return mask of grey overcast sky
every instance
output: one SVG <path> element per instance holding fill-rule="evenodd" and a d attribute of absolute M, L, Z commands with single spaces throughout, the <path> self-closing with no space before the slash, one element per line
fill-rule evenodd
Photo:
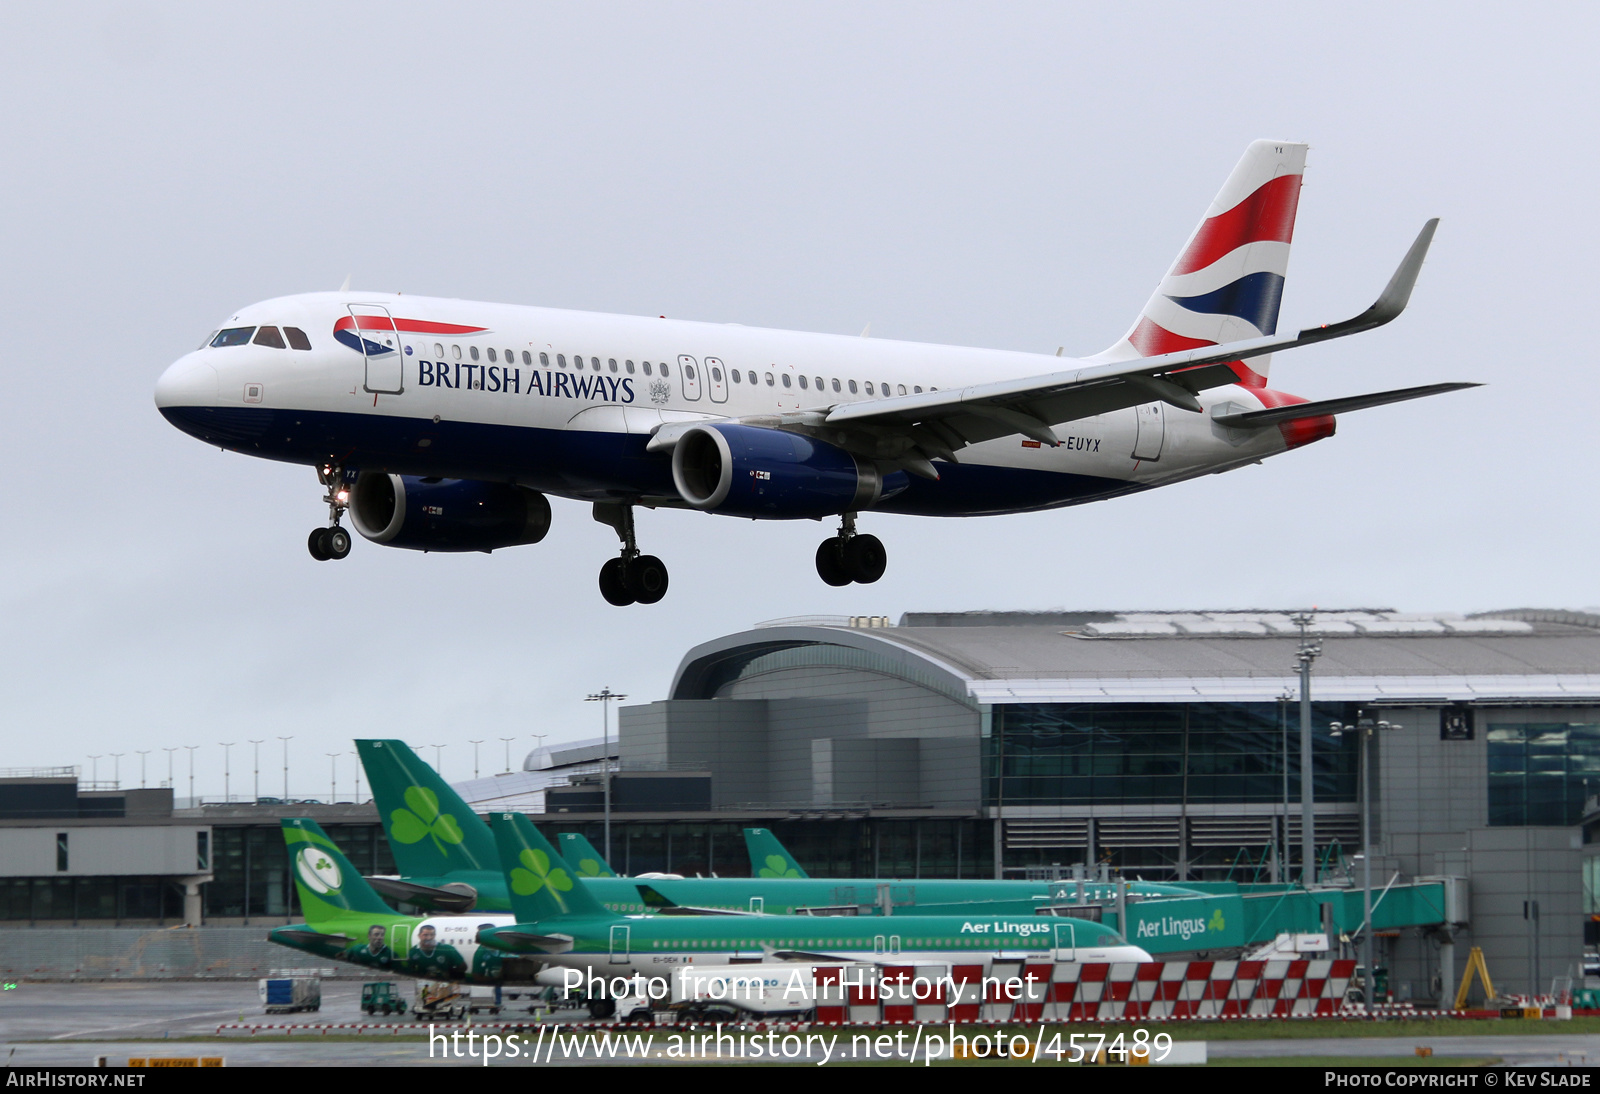
<path fill-rule="evenodd" d="M 279 736 L 290 736 L 292 794 L 327 796 L 330 759 L 361 735 L 443 744 L 447 777 L 471 775 L 471 739 L 482 739 L 485 773 L 535 744 L 598 733 L 600 712 L 581 698 L 605 685 L 643 701 L 662 698 L 680 655 L 693 644 L 774 616 L 975 609 L 1383 606 L 1422 611 L 1596 604 L 1595 411 L 1596 85 L 1594 4 L 1274 4 L 8 4 L 1 7 L 0 352 L 8 426 L 0 437 L 0 666 L 7 766 L 84 764 L 138 785 L 138 750 L 160 780 L 171 749 L 196 744 L 197 790 L 221 794 L 223 741 L 263 740 L 264 793 L 281 791 Z M 1340 320 L 1368 305 L 1427 216 L 1443 221 L 1409 313 L 1383 331 L 1278 357 L 1273 386 L 1317 398 L 1455 379 L 1491 387 L 1342 417 L 1337 437 L 1250 468 L 1117 501 L 1033 515 L 965 520 L 865 517 L 891 554 L 881 583 L 830 590 L 811 570 L 822 524 L 745 522 L 683 512 L 641 513 L 644 544 L 672 567 L 671 594 L 654 608 L 611 609 L 594 578 L 616 541 L 579 503 L 554 500 L 555 528 L 541 545 L 456 558 L 357 545 L 343 564 L 315 564 L 303 540 L 323 515 L 312 471 L 213 451 L 166 425 L 151 403 L 158 374 L 241 304 L 336 286 L 349 274 L 358 288 L 801 329 L 1072 354 L 1096 352 L 1122 334 L 1250 139 L 1302 139 L 1312 144 L 1281 326 Z M 233 750 L 232 790 L 250 790 L 248 744 Z M 352 793 L 348 755 L 338 758 L 339 797 Z"/>

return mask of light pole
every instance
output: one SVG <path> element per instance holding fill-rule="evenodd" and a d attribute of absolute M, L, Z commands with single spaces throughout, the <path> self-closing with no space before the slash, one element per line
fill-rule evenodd
<path fill-rule="evenodd" d="M 360 790 L 359 790 L 362 767 L 359 761 L 359 755 L 355 752 L 345 753 L 356 759 L 355 770 L 355 791 L 354 800 L 355 804 L 360 804 Z"/>
<path fill-rule="evenodd" d="M 125 754 L 113 753 L 109 755 L 114 759 L 114 769 L 113 780 L 116 788 L 120 790 L 120 756 Z"/>
<path fill-rule="evenodd" d="M 611 786 L 609 756 L 609 703 L 614 700 L 620 701 L 628 697 L 624 694 L 613 693 L 607 685 L 601 692 L 588 695 L 585 700 L 589 702 L 598 701 L 602 703 L 603 717 L 602 773 L 604 799 L 604 829 L 605 857 L 608 862 L 612 860 L 611 827 Z"/>
<path fill-rule="evenodd" d="M 248 742 L 253 745 L 253 801 L 259 802 L 259 746 L 265 739 L 258 740 L 252 739 Z"/>
<path fill-rule="evenodd" d="M 1287 725 L 1287 706 L 1294 696 L 1286 689 L 1278 698 L 1280 721 L 1282 818 L 1281 825 L 1281 867 L 1278 880 L 1288 883 L 1291 876 L 1290 859 L 1289 819 L 1290 815 L 1289 780 L 1289 741 Z"/>
<path fill-rule="evenodd" d="M 92 762 L 91 769 L 91 784 L 98 784 L 98 760 L 105 754 L 89 755 Z"/>
<path fill-rule="evenodd" d="M 336 765 L 339 752 L 326 753 L 330 759 L 330 792 L 329 805 L 335 804 L 337 796 L 336 787 Z"/>
<path fill-rule="evenodd" d="M 475 781 L 479 776 L 479 746 L 484 743 L 482 739 L 468 741 L 474 746 L 474 756 L 473 777 Z"/>
<path fill-rule="evenodd" d="M 280 736 L 276 738 L 282 742 L 283 752 L 282 770 L 283 774 L 283 801 L 287 802 L 289 798 L 288 791 L 288 775 L 287 754 L 288 742 L 293 739 L 293 735 L 288 736 Z"/>
<path fill-rule="evenodd" d="M 181 746 L 189 751 L 189 797 L 191 808 L 195 807 L 194 782 L 194 752 L 201 746 Z"/>
<path fill-rule="evenodd" d="M 442 771 L 442 749 L 446 745 L 438 744 L 433 744 L 429 746 L 435 748 L 435 760 L 434 769 L 439 774 L 441 779 L 443 778 Z"/>
<path fill-rule="evenodd" d="M 509 747 L 510 743 L 516 739 L 515 737 L 498 738 L 505 743 L 505 773 L 510 773 L 511 771 Z"/>
<path fill-rule="evenodd" d="M 174 753 L 180 749 L 175 745 L 174 747 L 165 747 L 161 750 L 168 752 L 168 777 L 166 785 L 170 789 L 175 789 L 174 762 Z"/>
<path fill-rule="evenodd" d="M 1370 792 L 1368 743 L 1375 731 L 1391 731 L 1401 727 L 1389 722 L 1362 717 L 1365 712 L 1358 708 L 1355 721 L 1350 726 L 1337 722 L 1331 723 L 1331 737 L 1341 738 L 1345 732 L 1357 733 L 1360 738 L 1360 761 L 1361 777 L 1364 913 L 1362 931 L 1363 961 L 1366 982 L 1364 996 L 1368 1018 L 1376 1018 L 1375 975 L 1372 934 L 1372 904 L 1371 865 L 1372 849 L 1370 829 Z"/>
<path fill-rule="evenodd" d="M 219 742 L 219 745 L 224 748 L 225 754 L 225 785 L 224 802 L 231 802 L 231 781 L 230 758 L 230 750 L 236 742 Z"/>
<path fill-rule="evenodd" d="M 1296 665 L 1300 679 L 1300 720 L 1302 847 L 1302 884 L 1308 889 L 1316 879 L 1314 819 L 1314 764 L 1312 738 L 1310 684 L 1312 663 L 1321 652 L 1321 644 L 1310 639 L 1309 628 L 1314 618 L 1312 613 L 1300 612 L 1290 617 L 1300 631 L 1300 640 L 1296 655 Z"/>
<path fill-rule="evenodd" d="M 147 785 L 146 778 L 146 762 L 145 758 L 151 750 L 136 750 L 136 754 L 140 757 L 141 782 L 140 783 L 140 788 L 145 789 Z"/>

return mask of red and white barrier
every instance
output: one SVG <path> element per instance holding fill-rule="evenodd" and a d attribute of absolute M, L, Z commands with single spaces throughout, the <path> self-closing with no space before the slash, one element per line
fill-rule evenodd
<path fill-rule="evenodd" d="M 852 966 L 815 969 L 817 1022 L 828 1024 L 1108 1021 L 1153 1019 L 1333 1016 L 1341 1013 L 1355 961 L 1278 959 L 1251 961 L 1213 961 L 1098 964 L 996 961 L 985 974 L 984 966 Z"/>

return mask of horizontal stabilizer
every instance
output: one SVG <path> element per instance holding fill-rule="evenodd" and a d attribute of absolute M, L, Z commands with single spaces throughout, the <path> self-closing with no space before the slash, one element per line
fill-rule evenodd
<path fill-rule="evenodd" d="M 306 946 L 334 946 L 342 948 L 348 945 L 351 940 L 348 936 L 336 933 L 324 933 L 313 930 L 290 927 L 281 927 L 271 932 L 274 939 L 281 942 Z"/>
<path fill-rule="evenodd" d="M 570 952 L 574 947 L 575 942 L 572 936 L 556 934 L 549 935 L 533 933 L 509 928 L 499 928 L 493 935 L 494 939 L 520 950 L 535 949 L 546 953 L 557 954 Z"/>
<path fill-rule="evenodd" d="M 1262 428 L 1300 419 L 1332 415 L 1474 387 L 1483 385 L 1467 382 L 1452 382 L 1401 389 L 1362 395 L 1295 404 L 1272 408 L 1219 415 L 1214 420 L 1222 425 L 1235 428 Z"/>
<path fill-rule="evenodd" d="M 429 886 L 397 878 L 381 876 L 368 876 L 364 879 L 382 895 L 391 899 L 431 910 L 450 913 L 466 913 L 476 905 L 478 894 L 476 889 L 463 883 L 448 883 L 441 887 Z"/>

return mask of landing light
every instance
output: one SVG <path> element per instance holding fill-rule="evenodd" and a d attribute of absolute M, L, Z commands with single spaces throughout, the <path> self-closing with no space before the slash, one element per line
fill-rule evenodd
<path fill-rule="evenodd" d="M 344 503 L 348 501 L 349 497 L 349 490 L 342 490 L 337 493 L 337 498 L 340 503 Z"/>

